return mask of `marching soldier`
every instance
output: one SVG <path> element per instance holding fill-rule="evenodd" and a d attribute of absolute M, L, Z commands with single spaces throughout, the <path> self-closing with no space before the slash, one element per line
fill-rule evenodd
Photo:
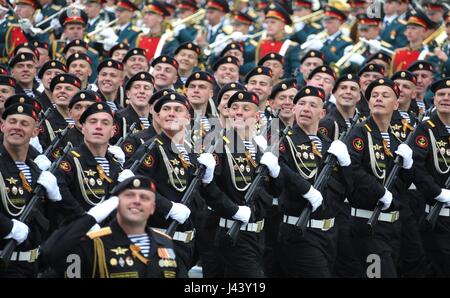
<path fill-rule="evenodd" d="M 52 95 L 52 91 L 50 90 L 50 86 L 52 79 L 56 76 L 60 74 L 67 73 L 67 67 L 61 62 L 56 60 L 52 60 L 47 62 L 39 69 L 38 76 L 44 87 L 44 91 L 38 96 L 38 98 L 43 107 L 44 112 L 49 108 L 53 108 Z"/>
<path fill-rule="evenodd" d="M 227 34 L 224 30 L 226 23 L 225 17 L 230 11 L 228 1 L 222 0 L 208 0 L 206 4 L 206 11 L 205 20 L 208 22 L 206 26 L 205 31 L 202 35 L 197 35 L 195 40 L 197 44 L 201 47 L 203 47 L 214 42 L 219 38 Z"/>
<path fill-rule="evenodd" d="M 119 43 L 118 43 L 110 49 L 109 54 L 109 58 L 123 63 L 123 59 L 129 50 L 130 49 L 129 45 L 122 42 L 121 42 Z"/>
<path fill-rule="evenodd" d="M 16 81 L 13 77 L 6 75 L 0 75 L 0 113 L 3 113 L 5 109 L 4 105 L 7 99 L 15 94 Z"/>
<path fill-rule="evenodd" d="M 230 56 L 226 56 L 221 58 L 213 65 L 212 69 L 214 73 L 214 77 L 216 84 L 214 91 L 214 98 L 216 98 L 218 93 L 223 86 L 229 83 L 235 83 L 239 82 L 239 62 L 237 58 Z"/>
<path fill-rule="evenodd" d="M 258 62 L 258 66 L 262 66 L 270 68 L 272 72 L 272 80 L 275 85 L 277 83 L 284 78 L 284 61 L 285 63 L 284 57 L 277 53 L 272 52 L 261 58 Z"/>
<path fill-rule="evenodd" d="M 91 58 L 86 54 L 80 53 L 76 53 L 72 55 L 67 59 L 66 65 L 68 69 L 68 73 L 75 75 L 81 82 L 81 89 L 87 89 L 89 84 L 89 80 L 92 76 L 93 72 L 93 63 Z"/>
<path fill-rule="evenodd" d="M 119 184 L 116 192 L 112 193 L 110 198 L 89 210 L 85 215 L 53 234 L 42 248 L 42 260 L 60 272 L 65 272 L 64 277 L 76 278 L 177 278 L 177 263 L 172 240 L 168 236 L 148 227 L 147 222 L 153 215 L 155 211 L 156 189 L 154 181 L 147 177 L 141 176 L 133 176 L 123 181 Z M 69 269 L 70 265 L 66 262 L 67 256 L 74 253 L 80 257 L 80 270 L 79 275 L 72 275 Z M 107 226 L 99 230 L 89 232 L 90 227 L 103 221 L 117 208 L 115 216 Z"/>
<path fill-rule="evenodd" d="M 400 20 L 397 14 L 400 0 L 386 0 L 383 6 L 384 15 L 383 22 L 383 28 L 380 34 L 381 40 L 386 42 L 391 45 L 395 49 L 405 47 L 408 43 L 406 35 L 406 28 L 407 28 L 405 20 Z"/>
<path fill-rule="evenodd" d="M 323 52 L 318 51 L 314 50 L 309 50 L 301 57 L 300 64 L 299 68 L 298 68 L 296 76 L 298 85 L 301 86 L 305 86 L 307 78 L 308 78 L 311 71 L 318 67 L 323 65 L 326 64 L 325 60 L 325 56 Z"/>
<path fill-rule="evenodd" d="M 151 63 L 152 70 L 151 73 L 154 78 L 154 86 L 157 91 L 164 89 L 174 89 L 174 85 L 175 85 L 178 79 L 178 71 L 179 65 L 177 61 L 173 58 L 165 55 L 161 55 L 153 60 Z"/>
<path fill-rule="evenodd" d="M 125 71 L 125 75 L 124 82 L 128 81 L 128 79 L 132 77 L 136 74 L 140 72 L 149 71 L 149 65 L 146 58 L 145 50 L 140 48 L 133 48 L 128 50 L 128 51 L 123 58 L 122 62 L 124 66 Z"/>
<path fill-rule="evenodd" d="M 138 27 L 133 25 L 131 21 L 135 12 L 139 9 L 134 3 L 128 0 L 122 0 L 116 3 L 116 8 L 117 28 L 115 33 L 118 37 L 115 43 L 125 43 L 129 45 L 134 44 L 137 37 L 141 32 L 141 31 Z"/>
<path fill-rule="evenodd" d="M 217 109 L 219 113 L 219 120 L 222 127 L 225 127 L 227 123 L 229 115 L 229 110 L 227 106 L 228 102 L 232 95 L 238 91 L 244 91 L 246 90 L 245 86 L 239 83 L 228 83 L 221 88 L 217 96 Z"/>
<path fill-rule="evenodd" d="M 271 93 L 268 98 L 268 102 L 270 106 L 270 111 L 275 111 L 279 110 L 278 117 L 280 121 L 280 129 L 284 129 L 284 127 L 293 125 L 294 120 L 293 107 L 293 100 L 298 91 L 297 86 L 296 80 L 293 78 L 289 79 L 283 80 L 273 86 Z"/>
<path fill-rule="evenodd" d="M 37 98 L 38 94 L 37 87 L 39 87 L 35 83 L 35 78 L 37 71 L 37 63 L 35 55 L 30 53 L 20 53 L 10 60 L 9 65 L 11 76 L 15 78 L 17 82 L 16 89 L 16 93 L 24 93 L 33 98 Z"/>
<path fill-rule="evenodd" d="M 175 51 L 174 54 L 174 58 L 179 64 L 178 70 L 179 78 L 182 84 L 185 84 L 189 76 L 194 72 L 199 70 L 198 66 L 199 64 L 199 57 L 201 53 L 201 48 L 195 44 L 190 42 L 181 44 Z"/>
<path fill-rule="evenodd" d="M 434 70 L 433 65 L 429 62 L 421 60 L 418 60 L 411 65 L 407 70 L 411 72 L 416 76 L 417 80 L 415 96 L 415 101 L 413 100 L 410 108 L 413 113 L 418 117 L 426 111 L 431 108 L 432 104 L 432 100 L 433 94 L 429 88 L 433 81 L 433 74 Z"/>
<path fill-rule="evenodd" d="M 268 103 L 268 99 L 272 89 L 273 84 L 272 79 L 272 73 L 271 69 L 263 66 L 257 66 L 249 72 L 245 78 L 245 86 L 249 92 L 257 94 L 259 102 L 260 118 L 260 122 L 263 126 L 268 121 L 271 115 L 271 111 L 270 107 Z"/>
<path fill-rule="evenodd" d="M 64 59 L 62 60 L 66 61 L 72 55 L 76 53 L 80 53 L 87 54 L 89 46 L 87 42 L 84 41 L 79 39 L 76 39 L 66 43 L 62 51 Z"/>
<path fill-rule="evenodd" d="M 295 32 L 290 38 L 291 39 L 299 44 L 303 44 L 307 39 L 308 36 L 312 34 L 316 34 L 323 30 L 320 24 L 313 21 L 309 21 L 307 22 L 295 22 L 294 28 Z M 293 9 L 294 13 L 294 17 L 305 17 L 314 12 L 312 8 L 313 4 L 313 0 L 295 0 L 292 4 Z"/>
<path fill-rule="evenodd" d="M 126 107 L 126 96 L 122 86 L 124 81 L 124 67 L 121 62 L 110 59 L 106 59 L 100 63 L 97 69 L 98 74 L 97 81 L 98 90 L 97 91 L 99 94 L 110 107 L 114 113 L 119 109 Z"/>
<path fill-rule="evenodd" d="M 362 67 L 358 73 L 359 79 L 359 85 L 361 89 L 361 99 L 357 104 L 357 108 L 360 113 L 360 119 L 365 120 L 370 114 L 369 103 L 368 105 L 369 98 L 365 98 L 365 92 L 370 83 L 375 80 L 384 77 L 385 74 L 384 69 L 381 65 L 370 63 Z"/>
<path fill-rule="evenodd" d="M 196 26 L 191 26 L 183 24 L 178 26 L 174 29 L 174 34 L 179 44 L 183 44 L 189 42 L 194 42 L 195 38 L 197 34 L 197 30 Z M 177 10 L 177 14 L 180 20 L 184 19 L 196 13 L 198 10 L 197 4 L 195 0 L 182 0 L 178 2 Z"/>
<path fill-rule="evenodd" d="M 333 69 L 326 65 L 323 66 L 320 66 L 315 68 L 310 72 L 306 83 L 307 85 L 321 88 L 325 92 L 325 96 L 328 102 L 336 79 L 336 75 Z"/>

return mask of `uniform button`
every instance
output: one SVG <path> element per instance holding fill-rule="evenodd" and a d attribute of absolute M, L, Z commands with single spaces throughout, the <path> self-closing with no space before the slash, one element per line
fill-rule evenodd
<path fill-rule="evenodd" d="M 271 46 L 275 46 L 275 42 L 274 44 L 272 41 Z"/>

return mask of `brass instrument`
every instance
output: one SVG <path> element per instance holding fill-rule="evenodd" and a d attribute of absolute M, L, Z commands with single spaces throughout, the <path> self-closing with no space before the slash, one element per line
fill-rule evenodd
<path fill-rule="evenodd" d="M 198 24 L 204 19 L 206 12 L 206 10 L 202 8 L 203 9 L 200 9 L 195 13 L 185 18 L 179 20 L 175 20 L 169 25 L 171 25 L 171 29 L 174 30 L 178 26 L 190 24 L 191 25 Z"/>
<path fill-rule="evenodd" d="M 314 22 L 318 21 L 322 19 L 324 15 L 324 11 L 321 9 L 305 16 L 301 17 L 294 16 L 292 19 L 293 23 L 310 22 Z"/>
<path fill-rule="evenodd" d="M 308 38 L 300 47 L 302 51 L 308 48 L 313 41 L 319 40 L 323 43 L 324 43 L 328 36 L 328 33 L 324 30 L 318 33 L 319 34 L 311 35 L 309 36 L 309 40 Z"/>
<path fill-rule="evenodd" d="M 34 26 L 37 27 L 39 27 L 44 24 L 59 16 L 60 15 L 65 11 L 73 7 L 79 9 L 84 9 L 84 6 L 81 5 L 79 1 L 76 1 L 68 6 L 61 9 L 55 13 L 42 20 Z"/>
<path fill-rule="evenodd" d="M 394 53 L 394 50 L 392 50 L 386 47 L 382 46 L 380 46 L 380 51 L 385 52 L 385 53 L 391 55 L 391 57 Z M 366 38 L 360 37 L 360 41 L 361 41 L 366 44 L 370 46 L 371 42 L 371 40 L 367 40 Z"/>
<path fill-rule="evenodd" d="M 447 38 L 447 36 L 445 24 L 443 24 L 425 39 L 422 43 L 422 45 L 428 45 L 434 42 L 438 45 L 436 46 L 441 46 L 445 41 Z"/>
<path fill-rule="evenodd" d="M 115 19 L 107 23 L 103 23 L 99 24 L 95 30 L 87 34 L 86 36 L 90 39 L 96 34 L 105 29 L 114 25 L 118 20 L 119 19 Z"/>
<path fill-rule="evenodd" d="M 357 54 L 361 55 L 366 51 L 367 47 L 365 43 L 361 40 L 354 44 L 349 52 L 344 55 L 335 63 L 331 63 L 331 67 L 332 67 L 336 74 L 336 76 L 339 76 L 340 70 L 345 68 L 349 66 L 348 60 L 355 54 Z"/>

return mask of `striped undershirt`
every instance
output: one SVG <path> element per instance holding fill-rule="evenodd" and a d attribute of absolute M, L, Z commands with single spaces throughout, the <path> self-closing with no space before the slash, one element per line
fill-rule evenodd
<path fill-rule="evenodd" d="M 140 250 L 143 256 L 148 257 L 150 249 L 150 239 L 148 235 L 144 233 L 145 234 L 133 235 L 128 235 L 128 238 L 136 245 L 140 247 Z"/>
<path fill-rule="evenodd" d="M 105 172 L 108 177 L 110 174 L 110 166 L 108 160 L 104 157 L 95 157 L 95 159 L 99 165 L 101 165 Z"/>
<path fill-rule="evenodd" d="M 210 122 L 208 118 L 204 116 L 201 116 L 200 121 L 201 125 L 202 124 L 205 131 L 208 132 L 211 130 L 211 126 Z"/>
<path fill-rule="evenodd" d="M 346 119 L 345 122 L 348 128 L 350 128 L 351 127 L 351 123 L 350 119 Z"/>
<path fill-rule="evenodd" d="M 118 109 L 116 105 L 113 101 L 106 101 L 107 105 L 110 107 L 113 112 L 116 112 Z"/>
<path fill-rule="evenodd" d="M 417 107 L 418 105 L 419 109 L 425 110 L 425 105 L 423 101 L 416 101 L 417 103 Z"/>
<path fill-rule="evenodd" d="M 381 135 L 383 139 L 387 141 L 387 147 L 390 148 L 390 140 L 389 133 L 387 132 L 381 132 Z"/>
<path fill-rule="evenodd" d="M 256 157 L 256 148 L 253 143 L 252 141 L 248 141 L 244 140 L 243 142 L 245 147 L 245 149 L 249 151 L 253 159 L 257 158 Z"/>
<path fill-rule="evenodd" d="M 75 121 L 71 118 L 65 118 L 66 123 L 69 125 L 75 125 Z"/>
<path fill-rule="evenodd" d="M 448 125 L 445 126 L 448 132 L 450 133 L 450 126 Z"/>
<path fill-rule="evenodd" d="M 400 111 L 399 112 L 402 118 L 407 120 L 409 124 L 410 122 L 411 124 L 411 120 L 409 115 L 408 112 Z"/>
<path fill-rule="evenodd" d="M 176 147 L 177 149 L 182 155 L 185 160 L 185 161 L 190 162 L 190 158 L 189 157 L 188 152 L 184 146 L 183 144 L 176 144 Z"/>
<path fill-rule="evenodd" d="M 15 161 L 16 165 L 19 170 L 20 171 L 24 173 L 25 177 L 30 185 L 32 182 L 32 177 L 31 173 L 30 168 L 28 165 L 23 162 L 19 162 Z"/>
<path fill-rule="evenodd" d="M 311 141 L 315 144 L 318 151 L 321 152 L 322 150 L 322 142 L 319 137 L 318 137 L 315 135 L 308 135 Z"/>
<path fill-rule="evenodd" d="M 148 119 L 149 118 L 143 117 L 139 117 L 139 118 L 145 129 L 149 128 L 150 127 L 150 123 Z"/>
<path fill-rule="evenodd" d="M 35 95 L 32 89 L 23 89 L 26 95 L 32 98 L 35 98 Z"/>

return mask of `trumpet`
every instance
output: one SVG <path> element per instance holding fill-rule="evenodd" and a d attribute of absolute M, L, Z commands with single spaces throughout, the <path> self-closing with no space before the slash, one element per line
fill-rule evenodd
<path fill-rule="evenodd" d="M 204 8 L 200 9 L 195 13 L 185 18 L 178 20 L 174 20 L 170 25 L 172 29 L 174 29 L 179 26 L 184 25 L 191 24 L 197 24 L 201 22 L 204 19 L 206 11 Z"/>
<path fill-rule="evenodd" d="M 310 22 L 314 22 L 322 19 L 324 15 L 324 11 L 321 9 L 305 16 L 299 17 L 295 16 L 292 20 L 295 25 L 295 23 Z"/>
<path fill-rule="evenodd" d="M 349 65 L 348 61 L 353 55 L 358 54 L 360 55 L 364 53 L 367 48 L 366 44 L 361 40 L 356 43 L 356 44 L 352 46 L 351 50 L 340 58 L 336 63 L 332 63 L 331 66 L 335 72 L 337 77 L 339 74 L 340 70 L 346 67 Z"/>
<path fill-rule="evenodd" d="M 82 10 L 80 9 L 84 9 L 84 8 L 79 1 L 76 1 L 68 6 L 63 8 L 60 10 L 44 19 L 35 25 L 35 27 L 39 27 L 44 24 L 59 16 L 60 15 L 65 11 L 73 7 Z"/>
<path fill-rule="evenodd" d="M 440 47 L 445 41 L 447 38 L 447 36 L 445 24 L 443 24 L 436 30 L 425 39 L 422 43 L 422 45 L 428 45 L 434 42 Z"/>
<path fill-rule="evenodd" d="M 380 43 L 379 50 L 381 51 L 392 56 L 394 53 L 394 51 L 388 48 L 383 46 Z M 372 40 L 367 40 L 366 38 L 360 37 L 360 41 L 361 41 L 366 44 L 370 46 L 372 42 Z"/>
<path fill-rule="evenodd" d="M 310 35 L 308 38 L 300 47 L 302 51 L 308 48 L 311 44 L 317 40 L 319 40 L 323 43 L 327 39 L 328 35 L 328 33 L 324 30 L 319 33 L 314 35 Z"/>
<path fill-rule="evenodd" d="M 93 31 L 92 31 L 86 35 L 89 39 L 93 37 L 98 33 L 103 30 L 114 25 L 118 20 L 119 19 L 115 19 L 107 23 L 103 23 L 99 24 L 97 28 Z"/>

